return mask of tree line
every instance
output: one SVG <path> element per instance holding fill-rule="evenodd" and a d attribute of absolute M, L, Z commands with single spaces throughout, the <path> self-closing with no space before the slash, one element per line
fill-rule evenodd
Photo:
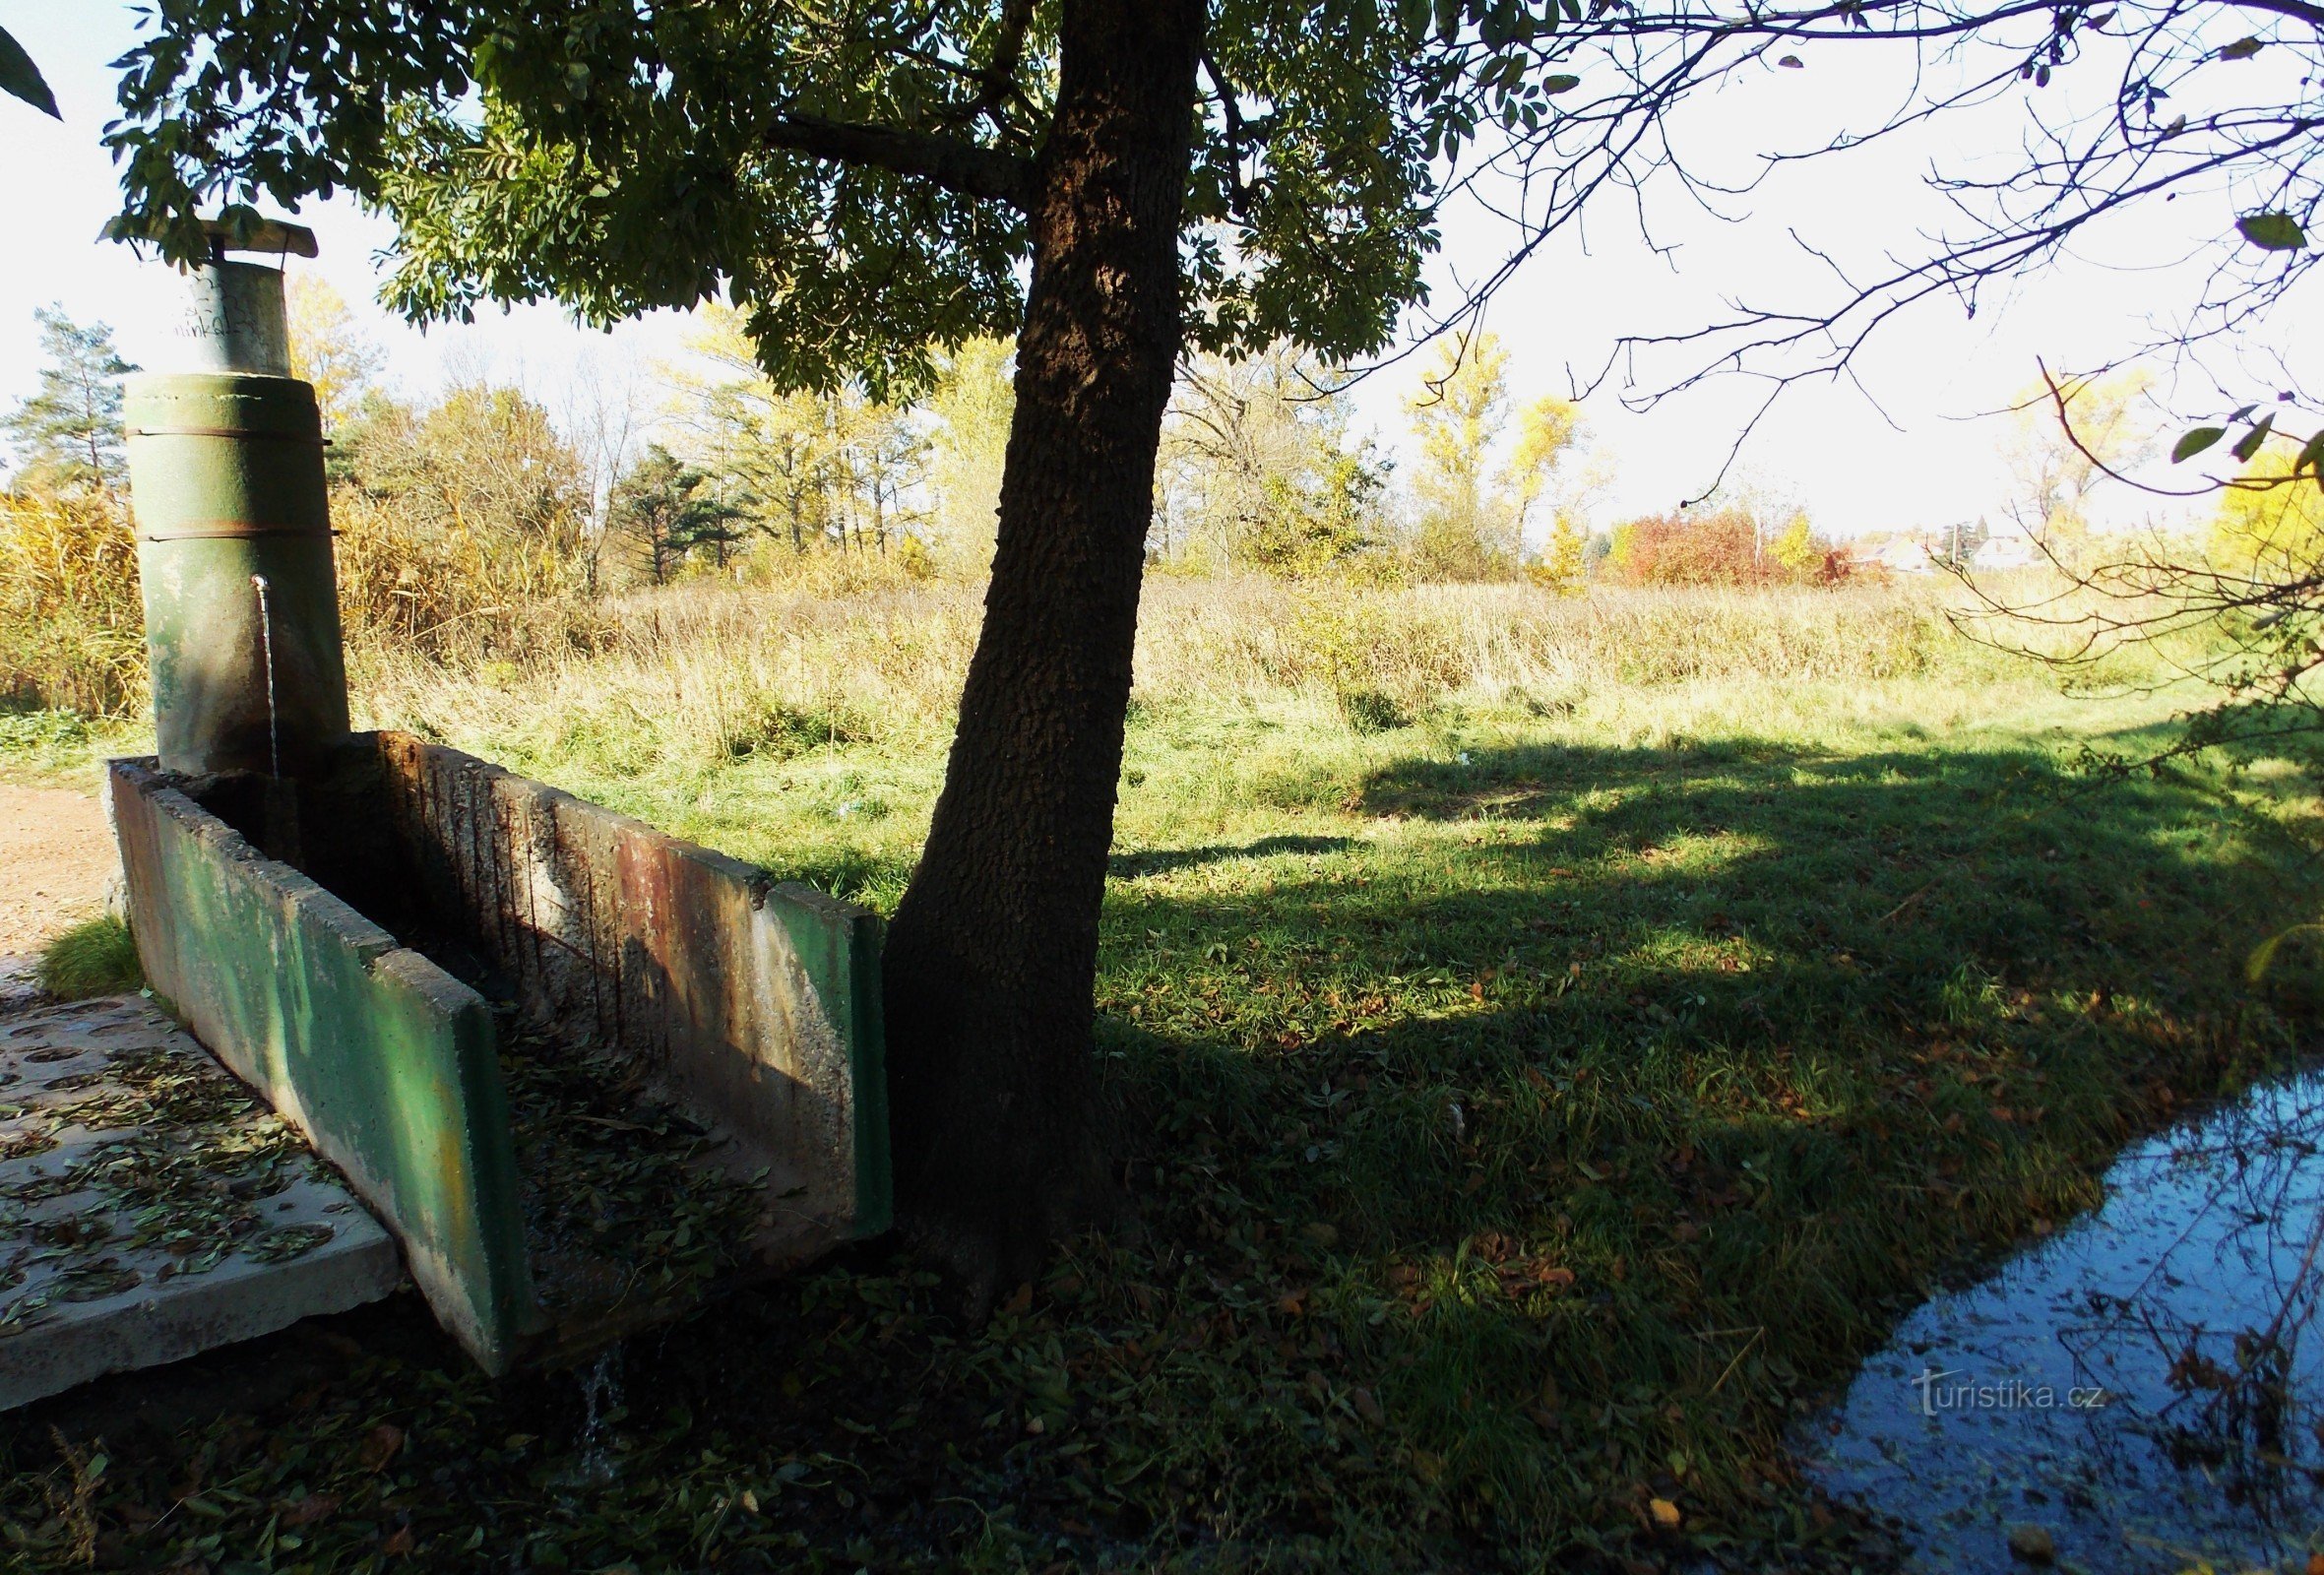
<path fill-rule="evenodd" d="M 832 556 L 876 560 L 900 574 L 976 578 L 989 566 L 1013 399 L 1011 343 L 982 337 L 942 354 L 929 391 L 906 406 L 877 400 L 853 380 L 826 392 L 779 390 L 759 366 L 740 313 L 715 304 L 700 311 L 684 362 L 660 368 L 643 400 L 630 390 L 619 410 L 552 410 L 539 394 L 472 375 L 417 401 L 390 389 L 381 353 L 329 284 L 303 276 L 288 290 L 293 368 L 316 387 L 326 425 L 344 592 L 356 624 L 424 650 L 470 645 L 460 625 L 542 598 L 590 598 L 710 575 L 762 581 Z M 1405 468 L 1355 427 L 1347 370 L 1284 344 L 1239 360 L 1198 351 L 1182 367 L 1164 421 L 1147 552 L 1163 571 L 1447 582 L 1525 578 L 1570 591 L 1601 575 L 1648 583 L 1750 583 L 1811 579 L 1829 547 L 1796 510 L 1779 519 L 1742 503 L 1592 532 L 1587 511 L 1609 479 L 1575 404 L 1547 395 L 1519 407 L 1508 389 L 1512 351 L 1489 334 L 1441 347 L 1404 403 L 1415 460 Z M 119 380 L 131 370 L 105 330 L 45 309 L 42 387 L 11 418 L 14 503 L 119 513 L 123 477 Z"/>
<path fill-rule="evenodd" d="M 594 625 L 571 608 L 614 594 L 707 578 L 755 584 L 852 563 L 892 576 L 977 579 L 989 565 L 1013 399 L 1011 343 L 985 336 L 942 354 L 930 390 L 909 405 L 878 401 L 854 381 L 826 392 L 778 390 L 759 366 L 740 313 L 715 304 L 700 311 L 685 360 L 593 407 L 470 375 L 419 401 L 390 389 L 381 352 L 328 284 L 302 276 L 287 290 L 293 359 L 323 407 L 346 619 L 356 636 L 432 657 L 519 657 L 549 627 L 557 640 L 588 639 Z M 1572 594 L 1594 583 L 1734 587 L 1836 584 L 1852 574 L 1850 553 L 1779 493 L 1740 488 L 1702 507 L 1591 526 L 1612 476 L 1574 403 L 1511 399 L 1511 349 L 1489 334 L 1439 346 L 1404 401 L 1413 459 L 1404 466 L 1356 427 L 1347 371 L 1285 344 L 1239 359 L 1196 351 L 1182 364 L 1163 422 L 1146 553 L 1161 573 L 1237 572 L 1362 583 L 1523 580 Z M 87 711 L 122 710 L 139 693 L 139 609 L 126 502 L 120 380 L 132 370 L 106 329 L 38 311 L 44 364 L 37 389 L 4 418 L 14 467 L 0 518 L 8 692 Z M 2000 443 L 2012 490 L 2002 518 L 2071 575 L 2121 557 L 2092 534 L 2093 491 L 2157 453 L 2163 429 L 2143 374 L 2128 372 L 2064 386 L 2065 422 L 2030 388 Z M 2198 546 L 2213 568 L 2287 577 L 2324 548 L 2324 503 L 2313 488 L 2270 485 L 2294 473 L 2289 443 L 2256 447 L 2243 485 L 2222 492 Z M 1940 566 L 1967 568 L 1992 532 L 1981 518 L 1933 535 L 1929 552 Z"/>

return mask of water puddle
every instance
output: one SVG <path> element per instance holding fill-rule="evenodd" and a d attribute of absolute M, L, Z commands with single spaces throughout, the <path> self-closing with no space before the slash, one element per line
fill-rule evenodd
<path fill-rule="evenodd" d="M 1896 1519 L 1921 1569 L 1997 1572 L 2049 1561 L 2090 1571 L 2298 1570 L 2324 1545 L 2324 1331 L 2313 1330 L 2324 1280 L 2324 1074 L 2310 1074 L 2260 1089 L 2244 1101 L 2128 1151 L 2109 1172 L 2106 1204 L 1976 1287 L 1939 1298 L 1913 1314 L 1800 1447 L 1810 1471 L 1827 1488 Z"/>

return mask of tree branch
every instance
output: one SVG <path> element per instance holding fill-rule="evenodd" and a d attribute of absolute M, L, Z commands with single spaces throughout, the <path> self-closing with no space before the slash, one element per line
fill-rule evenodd
<path fill-rule="evenodd" d="M 1006 0 L 1000 22 L 1000 32 L 991 58 L 979 74 L 984 86 L 973 112 L 991 117 L 997 127 L 1001 123 L 1000 108 L 1016 91 L 1016 76 L 1022 60 L 1025 39 L 1035 9 L 1034 0 Z"/>
<path fill-rule="evenodd" d="M 2324 32 L 2324 5 L 2309 4 L 2301 0 L 2231 0 L 2236 8 L 2262 11 L 2294 20 L 2307 22 Z"/>
<path fill-rule="evenodd" d="M 2214 484 L 2192 489 L 2171 489 L 2141 482 L 2118 472 L 2089 448 L 2075 428 L 2068 408 L 2071 396 L 2047 367 L 2044 359 L 2037 356 L 2037 367 L 2055 410 L 2060 428 L 2070 445 L 2086 460 L 2104 475 L 2142 492 L 2167 497 L 2196 497 L 2209 495 L 2219 489 Z"/>
<path fill-rule="evenodd" d="M 871 167 L 920 178 L 969 197 L 1005 202 L 1023 212 L 1031 210 L 1033 198 L 1032 163 L 1020 157 L 954 138 L 888 127 L 838 121 L 796 112 L 777 119 L 764 134 L 766 145 L 847 164 Z"/>
<path fill-rule="evenodd" d="M 1230 206 L 1238 219 L 1247 219 L 1249 215 L 1249 193 L 1241 174 L 1241 159 L 1247 136 L 1233 87 L 1209 50 L 1205 49 L 1200 57 L 1218 92 L 1227 144 Z"/>

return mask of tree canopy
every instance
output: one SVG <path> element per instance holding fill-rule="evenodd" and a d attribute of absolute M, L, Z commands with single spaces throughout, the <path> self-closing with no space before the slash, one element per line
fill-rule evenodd
<path fill-rule="evenodd" d="M 194 216 L 212 202 L 290 204 L 345 188 L 398 222 L 391 304 L 418 319 L 465 318 L 482 300 L 559 299 L 597 323 L 722 297 L 743 306 L 768 370 L 786 389 L 862 378 L 877 398 L 927 386 L 937 346 L 1015 333 L 1022 315 L 1031 166 L 1054 106 L 1059 32 L 1050 5 L 907 3 L 828 11 L 761 1 L 724 5 L 427 3 L 291 5 L 281 0 L 161 0 L 152 33 L 125 58 L 124 119 L 108 136 L 125 162 L 128 232 L 189 257 L 202 249 Z M 1235 0 L 1218 9 L 1203 61 L 1216 90 L 1186 210 L 1198 229 L 1183 251 L 1196 341 L 1211 348 L 1255 347 L 1286 338 L 1341 357 L 1385 345 L 1435 239 L 1427 158 L 1448 137 L 1452 102 L 1414 97 L 1413 28 L 1379 4 Z"/>
<path fill-rule="evenodd" d="M 1032 171 L 1055 108 L 1059 11 L 1045 0 L 908 0 L 828 10 L 758 0 L 729 5 L 420 0 L 158 0 L 149 35 L 123 59 L 122 119 L 106 134 L 125 169 L 124 232 L 195 256 L 205 204 L 291 203 L 345 188 L 398 222 L 391 303 L 418 319 L 465 318 L 482 300 L 559 300 L 594 322 L 722 297 L 743 305 L 770 373 L 786 389 L 861 377 L 883 399 L 925 387 L 945 346 L 1014 332 L 1021 316 Z M 1957 204 L 1960 222 L 1814 301 L 1752 307 L 1679 337 L 1683 374 L 1750 368 L 1782 381 L 1830 370 L 1895 310 L 2041 264 L 2123 208 L 2197 193 L 2219 209 L 2220 268 L 2202 297 L 2167 319 L 2175 338 L 2245 329 L 2314 263 L 2324 7 L 2307 0 L 1819 0 L 1770 7 L 1726 0 L 1226 0 L 1210 8 L 1182 260 L 1200 348 L 1252 351 L 1285 338 L 1336 360 L 1380 349 L 1415 302 L 1443 201 L 1500 179 L 1495 205 L 1515 225 L 1506 257 L 1422 313 L 1420 328 L 1466 323 L 1539 244 L 1594 203 L 1664 172 L 1696 185 L 1671 118 L 1686 100 L 1741 72 L 1800 66 L 1809 47 L 1889 43 L 1935 65 L 1875 123 L 1836 127 L 1828 145 L 1764 150 L 1768 167 L 1894 135 L 2012 91 L 2022 94 L 2035 131 L 2010 163 L 1930 176 Z M 2099 96 L 2060 97 L 2053 82 L 2107 76 Z"/>

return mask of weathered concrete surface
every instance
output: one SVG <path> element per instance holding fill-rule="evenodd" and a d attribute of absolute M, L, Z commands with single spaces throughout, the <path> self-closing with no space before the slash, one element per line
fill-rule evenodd
<path fill-rule="evenodd" d="M 891 1217 L 879 966 L 881 927 L 876 914 L 795 884 L 772 882 L 756 868 L 459 752 L 404 733 L 377 735 L 394 828 L 431 914 L 460 917 L 468 940 L 511 976 L 532 1015 L 585 1028 L 594 1040 L 640 1066 L 671 1103 L 729 1141 L 728 1164 L 767 1174 L 758 1254 L 771 1264 L 802 1261 L 843 1241 L 883 1231 Z"/>
<path fill-rule="evenodd" d="M 46 998 L 38 983 L 38 959 L 23 954 L 0 954 L 0 1016 L 6 1016 L 40 1005 Z"/>
<path fill-rule="evenodd" d="M 159 1364 L 385 1296 L 403 1282 L 394 1241 L 291 1132 L 149 1001 L 129 997 L 42 1008 L 0 1024 L 0 1410 L 17 1406 L 109 1372 Z"/>
<path fill-rule="evenodd" d="M 534 1318 L 504 1098 L 488 1010 L 480 997 L 300 872 L 263 857 L 236 832 L 140 762 L 115 761 L 110 768 L 114 815 L 125 864 L 131 923 L 148 977 L 205 1045 L 293 1123 L 379 1213 L 403 1244 L 410 1274 L 446 1327 L 489 1372 L 514 1362 Z"/>

